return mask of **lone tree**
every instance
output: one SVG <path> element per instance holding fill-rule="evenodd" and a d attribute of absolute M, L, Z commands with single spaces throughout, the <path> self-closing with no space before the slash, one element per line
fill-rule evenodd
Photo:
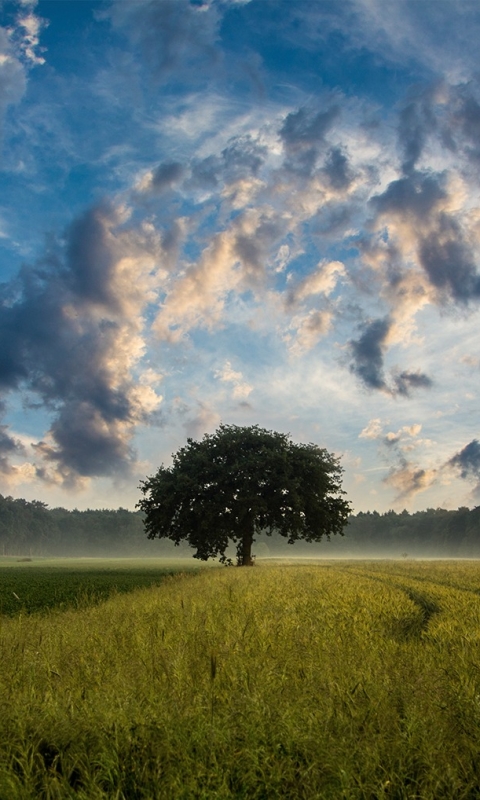
<path fill-rule="evenodd" d="M 350 504 L 342 498 L 341 479 L 342 469 L 333 455 L 313 444 L 294 444 L 287 435 L 253 426 L 220 425 L 217 431 L 197 442 L 192 439 L 173 456 L 173 465 L 168 468 L 162 465 L 156 474 L 142 482 L 140 487 L 144 496 L 137 505 L 145 514 L 145 527 L 148 538 L 170 538 L 177 546 L 183 539 L 196 549 L 194 557 L 203 560 L 219 556 L 222 563 L 232 563 L 225 554 L 230 542 L 237 544 L 237 565 L 252 566 L 252 546 L 255 534 L 261 532 L 271 535 L 274 530 L 288 539 L 289 545 L 300 539 L 312 542 L 334 534 L 342 534 L 350 511 Z"/>

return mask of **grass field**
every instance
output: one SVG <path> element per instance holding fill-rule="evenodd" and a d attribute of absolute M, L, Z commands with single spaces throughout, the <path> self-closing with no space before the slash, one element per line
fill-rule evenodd
<path fill-rule="evenodd" d="M 476 562 L 348 562 L 263 564 L 253 569 L 214 569 L 163 578 L 161 585 L 114 596 L 93 606 L 0 618 L 0 800 L 31 798 L 201 799 L 254 798 L 413 798 L 435 800 L 480 797 L 480 564 Z"/>
<path fill-rule="evenodd" d="M 99 558 L 69 559 L 33 559 L 10 557 L 0 557 L 0 614 L 14 615 L 19 613 L 46 612 L 53 609 L 78 608 L 92 605 L 106 599 L 113 594 L 132 591 L 137 588 L 159 585 L 167 575 L 186 572 L 201 568 L 198 562 L 188 559 L 103 559 Z"/>

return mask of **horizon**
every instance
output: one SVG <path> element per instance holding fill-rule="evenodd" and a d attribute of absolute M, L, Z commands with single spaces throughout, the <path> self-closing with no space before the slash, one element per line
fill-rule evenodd
<path fill-rule="evenodd" d="M 352 512 L 472 508 L 480 503 L 480 460 L 478 318 L 480 298 L 480 80 L 478 72 L 479 5 L 473 0 L 404 1 L 360 0 L 296 0 L 5 0 L 0 9 L 0 332 L 0 494 L 70 509 L 133 508 L 140 497 L 138 486 L 190 438 L 199 439 L 222 423 L 279 430 L 301 443 L 313 442 L 339 457 Z"/>

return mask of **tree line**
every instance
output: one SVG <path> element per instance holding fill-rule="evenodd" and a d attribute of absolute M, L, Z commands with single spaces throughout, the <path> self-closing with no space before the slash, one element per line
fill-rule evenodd
<path fill-rule="evenodd" d="M 193 551 L 185 541 L 178 548 L 169 540 L 148 540 L 145 534 L 144 515 L 139 511 L 134 512 L 124 509 L 90 509 L 85 511 L 51 508 L 39 501 L 29 501 L 0 495 L 0 554 L 23 557 L 46 556 L 139 556 L 191 556 Z M 262 557 L 281 555 L 335 557 L 339 556 L 434 557 L 480 557 L 480 506 L 473 509 L 462 507 L 457 510 L 431 509 L 410 514 L 405 510 L 401 512 L 361 512 L 350 515 L 343 536 L 334 536 L 331 540 L 311 543 L 301 540 L 290 546 L 285 538 L 273 532 L 272 536 L 258 535 L 253 545 L 253 554 Z"/>

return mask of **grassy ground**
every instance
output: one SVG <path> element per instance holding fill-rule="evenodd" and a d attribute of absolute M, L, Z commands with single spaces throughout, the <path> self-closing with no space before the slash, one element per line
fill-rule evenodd
<path fill-rule="evenodd" d="M 19 613 L 46 612 L 54 608 L 85 607 L 99 602 L 116 593 L 128 592 L 141 587 L 146 587 L 160 584 L 167 575 L 190 571 L 200 568 L 199 562 L 185 559 L 103 559 L 97 558 L 85 559 L 32 559 L 9 557 L 0 557 L 0 614 L 14 615 Z"/>
<path fill-rule="evenodd" d="M 264 798 L 413 798 L 431 800 L 480 798 L 480 565 L 476 562 L 327 562 L 320 565 L 278 565 L 244 569 L 218 569 L 165 578 L 159 587 L 118 595 L 95 607 L 2 618 L 0 637 L 0 800 L 36 798 L 199 799 Z"/>

